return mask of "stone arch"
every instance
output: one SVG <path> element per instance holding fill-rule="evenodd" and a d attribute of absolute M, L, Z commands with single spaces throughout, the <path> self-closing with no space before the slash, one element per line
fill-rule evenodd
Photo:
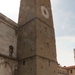
<path fill-rule="evenodd" d="M 0 64 L 0 75 L 12 75 L 12 68 L 9 64 L 8 62 L 3 62 L 5 63 Z"/>

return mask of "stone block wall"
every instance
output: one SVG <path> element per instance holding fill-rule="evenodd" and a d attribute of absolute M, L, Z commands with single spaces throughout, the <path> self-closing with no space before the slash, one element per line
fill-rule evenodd
<path fill-rule="evenodd" d="M 17 24 L 11 21 L 11 20 L 4 16 L 5 15 L 0 14 L 0 54 L 3 54 L 9 56 L 9 51 L 10 47 L 8 47 L 12 45 L 13 47 L 13 52 L 12 56 L 15 57 L 17 56 L 17 32 L 16 34 L 17 28 L 16 29 L 17 25 Z M 15 25 L 15 26 L 14 27 L 14 25 Z"/>
<path fill-rule="evenodd" d="M 5 57 L 1 57 L 0 55 L 0 75 L 17 75 L 17 66 L 18 64 L 16 60 L 9 59 Z"/>

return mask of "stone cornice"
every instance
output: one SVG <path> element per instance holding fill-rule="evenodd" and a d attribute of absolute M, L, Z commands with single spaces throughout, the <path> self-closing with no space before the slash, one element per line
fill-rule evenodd
<path fill-rule="evenodd" d="M 0 52 L 0 57 L 2 57 L 13 60 L 18 61 L 18 59 L 14 57 L 6 56 L 8 55 L 2 54 Z"/>
<path fill-rule="evenodd" d="M 0 21 L 13 28 L 13 29 L 18 30 L 18 24 L 13 21 L 1 13 L 0 14 Z"/>

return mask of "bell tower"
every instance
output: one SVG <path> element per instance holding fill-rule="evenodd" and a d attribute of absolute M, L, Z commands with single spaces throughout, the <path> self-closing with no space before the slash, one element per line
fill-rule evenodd
<path fill-rule="evenodd" d="M 18 40 L 18 51 L 19 67 L 18 65 L 19 70 L 18 75 L 57 75 L 57 67 L 56 52 L 55 40 L 55 36 L 53 24 L 52 13 L 51 9 L 51 5 L 50 0 L 21 0 L 20 5 L 19 19 L 18 23 L 19 25 Z"/>

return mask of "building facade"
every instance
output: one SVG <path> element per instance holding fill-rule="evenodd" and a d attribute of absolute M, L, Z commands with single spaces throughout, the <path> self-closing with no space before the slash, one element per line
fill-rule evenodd
<path fill-rule="evenodd" d="M 74 66 L 69 66 L 65 68 L 68 70 L 68 75 L 75 75 L 75 64 Z"/>
<path fill-rule="evenodd" d="M 55 36 L 53 24 L 52 13 L 51 9 L 51 5 L 50 0 L 21 0 L 20 5 L 19 19 L 18 24 L 17 24 L 5 16 L 1 14 L 0 15 L 0 47 L 0 74 L 3 75 L 35 75 L 57 75 L 57 64 L 56 53 Z"/>
<path fill-rule="evenodd" d="M 63 66 L 58 65 L 58 75 L 75 75 L 75 65 L 73 66 L 69 66 L 65 67 L 67 66 L 61 67 Z"/>
<path fill-rule="evenodd" d="M 0 75 L 14 75 L 18 65 L 17 64 L 17 58 L 16 60 L 17 56 L 17 34 L 16 33 L 18 29 L 18 25 L 14 22 L 2 14 L 0 12 Z M 12 53 L 11 51 L 14 49 L 14 50 Z"/>
<path fill-rule="evenodd" d="M 62 67 L 61 65 L 58 65 L 58 75 L 68 75 L 68 69 L 67 71 L 66 67 Z"/>

